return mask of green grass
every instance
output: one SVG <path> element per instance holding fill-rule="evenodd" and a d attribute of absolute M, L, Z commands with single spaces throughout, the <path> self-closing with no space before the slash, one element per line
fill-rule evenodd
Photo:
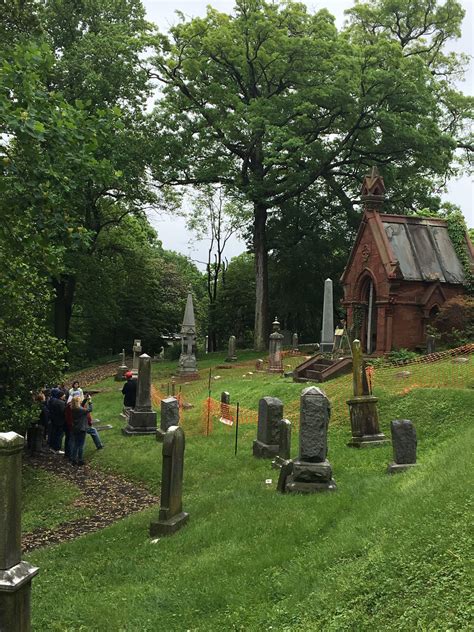
<path fill-rule="evenodd" d="M 306 496 L 277 495 L 275 488 L 277 474 L 268 463 L 250 456 L 256 427 L 242 426 L 238 454 L 233 456 L 234 430 L 217 423 L 211 436 L 187 436 L 185 466 L 184 507 L 190 514 L 189 524 L 177 534 L 152 545 L 147 533 L 150 519 L 157 515 L 158 507 L 141 513 L 75 541 L 33 553 L 26 557 L 42 569 L 33 586 L 33 621 L 35 630 L 147 631 L 298 630 L 472 630 L 468 562 L 471 470 L 468 465 L 474 447 L 473 428 L 474 392 L 467 389 L 417 389 L 401 397 L 379 386 L 381 427 L 387 434 L 390 419 L 411 418 L 417 427 L 420 466 L 407 473 L 391 477 L 385 473 L 392 454 L 389 446 L 358 451 L 345 447 L 350 434 L 347 419 L 330 425 L 329 455 L 338 489 L 335 493 Z M 109 389 L 94 398 L 97 417 L 112 423 L 115 429 L 103 433 L 106 450 L 96 453 L 89 444 L 86 456 L 97 467 L 119 472 L 157 492 L 161 474 L 161 449 L 153 437 L 123 437 L 121 433 L 119 385 L 109 380 L 102 385 Z M 229 370 L 212 390 L 228 390 L 250 409 L 262 395 L 280 396 L 286 402 L 296 400 L 303 386 L 270 375 L 242 380 L 242 372 Z M 208 386 L 204 381 L 193 389 L 205 395 Z M 158 364 L 156 380 L 169 368 Z M 198 406 L 188 414 L 199 417 Z M 294 431 L 293 444 L 295 453 L 298 437 Z M 341 401 L 348 395 L 342 390 Z"/>
<path fill-rule="evenodd" d="M 87 511 L 83 508 L 78 508 L 73 505 L 74 501 L 79 498 L 81 493 L 79 488 L 45 471 L 25 466 L 23 470 L 22 487 L 22 505 L 23 509 L 22 516 L 22 533 L 28 533 L 40 528 L 51 529 L 64 522 L 86 515 Z"/>

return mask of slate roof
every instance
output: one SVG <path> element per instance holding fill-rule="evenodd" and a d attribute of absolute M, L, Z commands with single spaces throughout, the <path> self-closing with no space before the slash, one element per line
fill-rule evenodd
<path fill-rule="evenodd" d="M 446 220 L 435 218 L 422 218 L 365 211 L 352 252 L 341 279 L 343 281 L 348 272 L 364 231 L 370 225 L 381 256 L 389 277 L 413 281 L 438 281 L 442 283 L 461 284 L 465 283 L 465 274 L 448 233 Z M 474 249 L 466 235 L 466 251 L 474 267 Z"/>
<path fill-rule="evenodd" d="M 463 284 L 465 280 L 464 272 L 449 236 L 446 223 L 440 224 L 440 220 L 433 221 L 429 218 L 416 218 L 401 216 L 393 217 L 381 215 L 382 224 L 394 255 L 399 264 L 403 279 L 412 280 L 437 281 L 458 284 Z"/>

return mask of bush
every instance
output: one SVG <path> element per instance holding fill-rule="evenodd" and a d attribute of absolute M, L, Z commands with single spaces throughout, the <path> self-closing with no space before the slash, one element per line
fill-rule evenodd
<path fill-rule="evenodd" d="M 440 310 L 433 322 L 432 326 L 435 333 L 443 343 L 452 346 L 459 346 L 473 341 L 474 337 L 474 298 L 459 296 L 446 301 Z"/>

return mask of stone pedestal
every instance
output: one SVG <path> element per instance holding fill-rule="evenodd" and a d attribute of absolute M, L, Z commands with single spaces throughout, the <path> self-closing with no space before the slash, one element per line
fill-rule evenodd
<path fill-rule="evenodd" d="M 121 365 L 117 370 L 117 372 L 114 378 L 115 382 L 126 381 L 125 374 L 128 371 L 128 367 L 125 365 Z"/>
<path fill-rule="evenodd" d="M 279 446 L 279 423 L 283 415 L 283 403 L 278 398 L 270 397 L 263 397 L 259 402 L 257 439 L 253 443 L 253 455 L 258 458 L 273 458 L 278 454 Z"/>
<path fill-rule="evenodd" d="M 183 430 L 178 426 L 171 426 L 167 431 L 163 440 L 163 448 L 162 477 L 160 503 L 160 509 L 158 519 L 150 523 L 150 536 L 162 535 L 166 536 L 172 534 L 186 524 L 190 515 L 182 510 L 182 495 L 184 460 L 185 438 Z"/>
<path fill-rule="evenodd" d="M 385 444 L 389 442 L 385 435 L 381 432 L 379 426 L 377 406 L 378 398 L 371 396 L 358 396 L 347 401 L 350 411 L 350 419 L 351 423 L 352 437 L 347 445 L 350 447 L 367 447 L 381 445 Z"/>
<path fill-rule="evenodd" d="M 161 400 L 160 415 L 160 426 L 156 432 L 156 438 L 158 442 L 163 442 L 166 433 L 170 427 L 179 425 L 179 403 L 177 399 L 172 397 Z"/>
<path fill-rule="evenodd" d="M 291 422 L 287 419 L 282 419 L 279 423 L 279 443 L 278 454 L 272 462 L 272 467 L 275 469 L 279 469 L 291 456 Z"/>
<path fill-rule="evenodd" d="M 31 611 L 30 606 L 31 584 L 32 579 L 40 570 L 21 559 L 21 456 L 24 444 L 24 438 L 14 432 L 0 433 L 0 630 L 7 632 L 29 632 L 31 628 Z"/>
<path fill-rule="evenodd" d="M 135 408 L 131 409 L 129 413 L 127 426 L 121 431 L 126 435 L 137 435 L 156 434 L 157 413 L 153 411 L 151 404 L 151 358 L 146 354 L 142 354 L 139 359 L 139 365 L 137 391 L 136 403 Z"/>
<path fill-rule="evenodd" d="M 327 460 L 319 463 L 312 463 L 296 460 L 293 463 L 293 470 L 286 483 L 286 492 L 314 493 L 320 491 L 332 491 L 336 489 L 336 485 L 332 475 L 332 468 L 330 464 Z"/>

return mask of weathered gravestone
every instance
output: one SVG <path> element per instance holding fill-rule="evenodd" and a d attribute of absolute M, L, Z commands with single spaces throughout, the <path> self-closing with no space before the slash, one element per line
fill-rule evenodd
<path fill-rule="evenodd" d="M 31 628 L 31 611 L 30 607 L 31 585 L 32 578 L 38 573 L 39 569 L 26 562 L 21 560 L 21 479 L 22 473 L 21 460 L 24 443 L 24 438 L 14 432 L 0 433 L 0 632 L 29 632 Z"/>
<path fill-rule="evenodd" d="M 417 439 L 415 427 L 410 420 L 395 420 L 391 422 L 391 431 L 394 460 L 388 467 L 388 473 L 392 474 L 406 470 L 417 465 L 416 460 Z"/>
<path fill-rule="evenodd" d="M 324 353 L 329 353 L 333 351 L 334 337 L 334 327 L 333 304 L 333 286 L 332 279 L 325 279 L 324 290 L 322 326 L 320 351 Z"/>
<path fill-rule="evenodd" d="M 139 357 L 142 352 L 141 339 L 135 339 L 132 349 L 133 353 L 132 366 L 132 373 L 135 378 L 138 374 L 139 364 Z"/>
<path fill-rule="evenodd" d="M 279 443 L 278 454 L 272 462 L 272 467 L 276 469 L 281 468 L 284 463 L 291 458 L 291 422 L 287 419 L 281 419 L 279 422 Z"/>
<path fill-rule="evenodd" d="M 228 346 L 228 352 L 227 356 L 225 360 L 227 362 L 235 362 L 237 361 L 236 350 L 236 338 L 233 334 L 229 337 Z"/>
<path fill-rule="evenodd" d="M 119 367 L 118 366 L 117 372 L 115 376 L 115 381 L 123 381 L 127 378 L 125 378 L 125 374 L 128 370 L 128 368 L 125 363 L 125 350 L 123 349 L 121 355 L 120 353 L 121 363 Z"/>
<path fill-rule="evenodd" d="M 299 341 L 298 334 L 296 333 L 294 333 L 292 337 L 292 349 L 294 352 L 298 352 L 299 348 Z"/>
<path fill-rule="evenodd" d="M 162 453 L 163 457 L 160 507 L 158 519 L 150 523 L 150 536 L 171 535 L 183 526 L 189 520 L 189 514 L 184 512 L 182 508 L 182 497 L 185 439 L 184 431 L 178 426 L 171 426 L 164 435 Z"/>
<path fill-rule="evenodd" d="M 300 399 L 300 423 L 299 454 L 298 458 L 292 461 L 286 461 L 282 464 L 278 486 L 278 490 L 285 493 L 292 492 L 310 493 L 336 489 L 336 484 L 332 477 L 332 468 L 327 458 L 327 434 L 330 415 L 330 403 L 324 392 L 316 387 L 310 387 L 303 390 Z"/>
<path fill-rule="evenodd" d="M 169 397 L 161 400 L 160 415 L 160 427 L 157 429 L 156 436 L 157 441 L 162 442 L 167 431 L 170 427 L 179 425 L 179 401 L 174 397 Z"/>
<path fill-rule="evenodd" d="M 427 335 L 426 338 L 426 352 L 427 354 L 431 354 L 436 352 L 436 339 L 434 335 Z"/>
<path fill-rule="evenodd" d="M 278 454 L 279 446 L 279 436 L 280 430 L 279 423 L 283 416 L 283 403 L 278 398 L 270 397 L 265 397 L 259 400 L 258 421 L 257 438 L 253 443 L 253 455 L 258 458 L 273 458 Z"/>
<path fill-rule="evenodd" d="M 135 408 L 131 409 L 129 413 L 127 426 L 121 431 L 126 435 L 133 435 L 156 434 L 156 429 L 157 413 L 152 409 L 151 402 L 151 358 L 146 354 L 142 354 L 139 359 L 138 381 L 137 386 L 137 392 Z"/>
<path fill-rule="evenodd" d="M 382 445 L 388 442 L 386 436 L 380 431 L 377 406 L 378 398 L 371 395 L 366 373 L 360 344 L 360 340 L 355 339 L 352 345 L 353 367 L 353 397 L 347 401 L 350 412 L 350 416 L 352 436 L 348 446 L 357 448 Z"/>

